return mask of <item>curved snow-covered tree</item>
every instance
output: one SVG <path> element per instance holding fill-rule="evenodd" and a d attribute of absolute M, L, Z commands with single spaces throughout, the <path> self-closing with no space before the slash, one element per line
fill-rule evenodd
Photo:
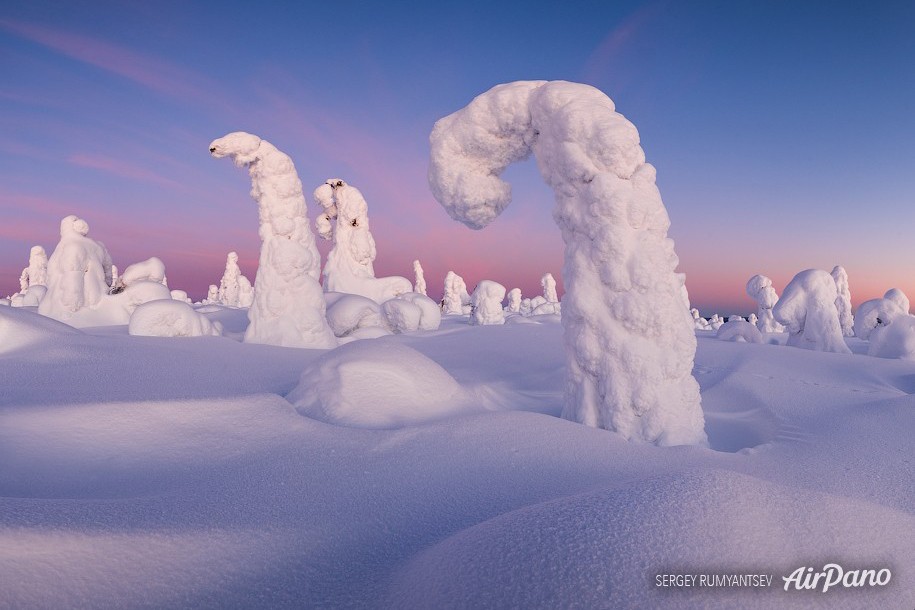
<path fill-rule="evenodd" d="M 835 304 L 839 314 L 840 325 L 845 336 L 854 336 L 854 330 L 853 326 L 854 322 L 852 311 L 851 298 L 847 272 L 842 266 L 837 265 L 833 269 L 831 274 L 836 284 L 838 295 Z"/>
<path fill-rule="evenodd" d="M 89 227 L 88 223 L 74 215 L 70 215 L 61 220 L 60 231 L 61 239 L 48 261 L 47 272 L 47 292 L 40 302 L 38 312 L 43 315 L 62 321 L 67 322 L 81 309 L 96 306 L 108 292 L 111 280 L 111 258 L 103 244 L 88 237 Z"/>
<path fill-rule="evenodd" d="M 471 312 L 470 323 L 474 325 L 499 325 L 504 323 L 505 319 L 502 302 L 506 294 L 506 288 L 501 284 L 491 280 L 482 280 L 476 286 L 471 296 Z"/>
<path fill-rule="evenodd" d="M 559 303 L 559 298 L 557 294 L 556 282 L 552 274 L 548 272 L 541 277 L 541 285 L 543 289 L 543 296 L 546 300 L 547 303 Z"/>
<path fill-rule="evenodd" d="M 321 348 L 335 347 L 337 342 L 325 319 L 325 302 L 319 282 L 320 258 L 308 220 L 305 200 L 300 180 L 291 159 L 267 141 L 246 132 L 234 132 L 212 142 L 208 148 L 215 158 L 231 157 L 237 167 L 247 167 L 252 183 L 251 196 L 257 201 L 259 210 L 259 232 L 262 242 L 258 269 L 255 280 L 254 300 L 248 312 L 250 322 L 243 341 L 292 347 Z"/>
<path fill-rule="evenodd" d="M 470 304 L 470 296 L 467 291 L 465 282 L 462 277 L 450 270 L 446 275 L 444 282 L 444 294 L 442 304 L 443 314 L 462 315 L 469 312 Z"/>
<path fill-rule="evenodd" d="M 779 300 L 778 296 L 772 285 L 771 279 L 763 275 L 758 274 L 751 277 L 748 281 L 746 287 L 747 295 L 757 301 L 758 309 L 758 313 L 756 325 L 759 331 L 764 332 L 781 332 L 785 329 L 774 319 L 772 310 Z"/>
<path fill-rule="evenodd" d="M 424 277 L 424 272 L 419 260 L 414 260 L 413 264 L 415 279 L 415 283 L 414 292 L 427 296 L 427 286 Z"/>
<path fill-rule="evenodd" d="M 565 241 L 563 325 L 568 367 L 564 418 L 617 431 L 626 438 L 666 445 L 707 444 L 698 384 L 691 374 L 696 346 L 693 322 L 681 298 L 681 280 L 675 272 L 678 260 L 667 232 L 670 222 L 655 183 L 655 168 L 646 162 L 635 126 L 615 111 L 613 101 L 591 86 L 567 82 L 524 81 L 497 86 L 474 99 L 468 106 L 438 121 L 432 131 L 429 179 L 433 194 L 453 218 L 479 230 L 496 218 L 511 201 L 511 187 L 499 177 L 507 166 L 534 154 L 542 176 L 556 195 L 554 217 Z"/>
<path fill-rule="evenodd" d="M 830 273 L 817 269 L 810 269 L 798 273 L 786 287 L 780 299 L 773 309 L 774 319 L 784 325 L 789 333 L 787 345 L 818 351 L 841 353 L 851 353 L 844 340 L 835 303 L 837 296 L 836 284 Z"/>
<path fill-rule="evenodd" d="M 367 203 L 359 190 L 337 178 L 329 179 L 314 191 L 314 199 L 325 211 L 316 220 L 316 226 L 321 237 L 332 241 L 333 245 L 324 267 L 324 291 L 363 295 L 379 303 L 414 290 L 412 284 L 405 278 L 398 276 L 375 278 L 373 263 L 376 256 L 376 244 L 370 231 L 367 213 Z"/>

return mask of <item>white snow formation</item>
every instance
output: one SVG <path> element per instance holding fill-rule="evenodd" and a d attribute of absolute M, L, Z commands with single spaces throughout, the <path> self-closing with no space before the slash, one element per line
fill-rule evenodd
<path fill-rule="evenodd" d="M 786 287 L 781 298 L 772 310 L 775 320 L 785 326 L 789 334 L 787 345 L 818 351 L 841 353 L 851 353 L 844 340 L 835 303 L 837 296 L 836 284 L 829 272 L 816 269 L 808 269 L 797 274 Z"/>
<path fill-rule="evenodd" d="M 772 284 L 771 279 L 763 275 L 758 274 L 751 277 L 748 281 L 746 287 L 747 294 L 757 302 L 758 307 L 757 322 L 757 328 L 762 332 L 783 332 L 783 328 L 774 318 L 772 312 L 773 307 L 777 304 L 779 298 Z"/>
<path fill-rule="evenodd" d="M 694 325 L 695 329 L 700 330 L 712 330 L 708 320 L 700 316 L 698 309 L 692 308 L 690 312 L 694 321 Z"/>
<path fill-rule="evenodd" d="M 910 309 L 910 301 L 903 291 L 897 288 L 891 288 L 885 293 L 883 298 L 891 301 L 897 304 L 904 313 L 908 314 Z"/>
<path fill-rule="evenodd" d="M 758 318 L 757 314 L 753 313 L 751 313 L 748 317 L 747 321 L 755 326 L 757 326 L 758 322 Z"/>
<path fill-rule="evenodd" d="M 519 312 L 523 317 L 527 317 L 531 316 L 533 309 L 532 304 L 532 300 L 529 298 L 523 298 L 520 303 Z"/>
<path fill-rule="evenodd" d="M 763 343 L 763 338 L 759 329 L 754 325 L 747 321 L 741 319 L 739 320 L 730 320 L 718 328 L 716 336 L 719 340 L 732 341 L 741 341 L 749 343 Z"/>
<path fill-rule="evenodd" d="M 408 292 L 398 296 L 396 300 L 401 300 L 406 301 L 420 308 L 421 314 L 417 330 L 436 330 L 440 327 L 442 313 L 438 304 L 432 299 L 427 296 L 417 292 Z"/>
<path fill-rule="evenodd" d="M 450 270 L 446 275 L 444 282 L 444 294 L 442 304 L 442 312 L 446 315 L 462 315 L 470 313 L 470 296 L 467 291 L 466 284 L 461 276 Z"/>
<path fill-rule="evenodd" d="M 431 153 L 429 179 L 433 194 L 452 217 L 472 228 L 483 228 L 499 215 L 512 199 L 510 185 L 498 177 L 508 165 L 534 154 L 542 176 L 556 195 L 554 217 L 565 241 L 563 326 L 568 366 L 564 418 L 615 431 L 629 439 L 666 445 L 707 444 L 698 384 L 691 374 L 696 347 L 693 323 L 680 295 L 682 282 L 674 270 L 679 262 L 667 233 L 670 222 L 655 183 L 656 169 L 646 162 L 635 126 L 615 111 L 614 103 L 602 92 L 590 86 L 568 82 L 523 81 L 497 86 L 474 99 L 468 106 L 438 121 L 430 135 Z"/>
<path fill-rule="evenodd" d="M 506 294 L 506 288 L 500 283 L 490 280 L 482 280 L 476 286 L 471 296 L 471 309 L 470 323 L 474 325 L 499 325 L 504 323 L 505 319 L 502 302 Z"/>
<path fill-rule="evenodd" d="M 253 304 L 254 290 L 249 280 L 241 272 L 238 262 L 238 255 L 234 251 L 228 253 L 224 273 L 221 279 L 216 297 L 216 301 L 220 304 L 231 307 L 249 307 Z"/>
<path fill-rule="evenodd" d="M 212 322 L 205 316 L 199 313 L 190 305 L 184 302 L 176 300 L 156 300 L 139 305 L 130 316 L 128 331 L 130 335 L 164 337 L 185 337 L 218 336 L 222 335 L 222 328 L 220 322 Z"/>
<path fill-rule="evenodd" d="M 901 315 L 888 325 L 882 325 L 874 328 L 870 335 L 868 350 L 868 355 L 886 358 L 892 358 L 908 360 L 915 360 L 915 316 L 907 315 Z"/>
<path fill-rule="evenodd" d="M 410 292 L 384 302 L 379 306 L 387 328 L 393 333 L 397 334 L 422 330 L 436 330 L 439 326 L 441 319 L 441 312 L 437 304 L 428 296 Z"/>
<path fill-rule="evenodd" d="M 507 304 L 505 310 L 508 313 L 520 313 L 522 298 L 522 294 L 520 288 L 514 288 L 507 293 Z"/>
<path fill-rule="evenodd" d="M 709 320 L 709 325 L 710 329 L 717 331 L 725 322 L 716 312 Z"/>
<path fill-rule="evenodd" d="M 543 290 L 543 295 L 547 302 L 551 303 L 555 303 L 559 302 L 559 298 L 557 294 L 556 282 L 551 273 L 545 273 L 541 279 L 541 286 Z"/>
<path fill-rule="evenodd" d="M 47 292 L 47 287 L 40 284 L 28 286 L 24 292 L 17 293 L 11 296 L 9 305 L 13 307 L 37 307 Z"/>
<path fill-rule="evenodd" d="M 371 328 L 386 329 L 380 306 L 373 300 L 360 295 L 331 292 L 326 292 L 325 297 L 327 304 L 327 320 L 336 337 L 341 338 L 348 337 L 360 329 Z"/>
<path fill-rule="evenodd" d="M 734 315 L 729 316 L 727 321 L 730 322 L 742 321 L 746 321 L 742 316 L 734 314 Z"/>
<path fill-rule="evenodd" d="M 427 286 L 424 277 L 424 272 L 419 260 L 414 260 L 413 264 L 415 280 L 414 292 L 424 295 L 427 295 Z"/>
<path fill-rule="evenodd" d="M 870 335 L 876 328 L 892 324 L 897 319 L 907 315 L 907 311 L 902 308 L 897 294 L 888 291 L 883 298 L 871 299 L 860 304 L 854 316 L 853 331 L 855 336 L 863 340 L 870 340 Z M 896 298 L 887 298 L 887 294 Z"/>
<path fill-rule="evenodd" d="M 144 281 L 155 282 L 167 286 L 165 279 L 165 266 L 162 260 L 156 257 L 151 257 L 148 259 L 128 266 L 119 277 L 115 287 L 116 291 L 122 290 L 139 282 Z"/>
<path fill-rule="evenodd" d="M 171 298 L 174 300 L 183 302 L 187 304 L 193 304 L 192 300 L 188 296 L 186 291 L 177 289 L 175 289 L 170 291 Z"/>
<path fill-rule="evenodd" d="M 31 247 L 28 266 L 23 269 L 20 278 L 20 291 L 25 292 L 30 286 L 43 285 L 47 284 L 48 257 L 43 247 L 39 245 Z"/>
<path fill-rule="evenodd" d="M 383 339 L 376 341 L 357 341 L 328 352 L 307 365 L 297 387 L 286 397 L 302 415 L 330 423 L 361 428 L 396 428 L 435 420 L 475 409 L 470 406 L 461 387 L 445 369 L 418 351 L 399 343 Z"/>
<path fill-rule="evenodd" d="M 88 223 L 74 215 L 70 215 L 61 220 L 60 231 L 61 238 L 48 261 L 47 272 L 47 293 L 39 305 L 40 314 L 65 322 L 72 321 L 76 313 L 82 309 L 95 307 L 109 291 L 111 279 L 111 258 L 103 244 L 88 237 L 89 227 Z"/>
<path fill-rule="evenodd" d="M 325 302 L 319 280 L 320 258 L 309 223 L 301 183 L 292 160 L 267 141 L 246 132 L 234 132 L 212 142 L 208 148 L 215 158 L 231 157 L 237 167 L 247 167 L 252 183 L 251 196 L 257 201 L 259 210 L 259 232 L 262 242 L 254 292 L 254 300 L 248 312 L 250 322 L 244 336 L 245 342 L 309 348 L 331 348 L 338 344 L 325 319 Z"/>
<path fill-rule="evenodd" d="M 219 304 L 219 294 L 218 296 L 219 289 L 217 285 L 211 284 L 208 289 L 207 297 L 203 300 L 203 304 Z"/>
<path fill-rule="evenodd" d="M 403 293 L 414 291 L 408 279 L 398 276 L 375 278 L 373 263 L 376 256 L 376 244 L 370 231 L 366 202 L 360 191 L 337 178 L 328 180 L 314 191 L 314 199 L 324 210 L 315 221 L 320 237 L 333 242 L 333 247 L 329 253 L 324 268 L 324 291 L 363 295 L 380 304 Z"/>
<path fill-rule="evenodd" d="M 844 267 L 838 265 L 833 268 L 831 274 L 836 284 L 838 295 L 835 304 L 839 314 L 840 323 L 844 336 L 854 336 L 854 330 L 853 326 L 854 322 L 852 311 L 851 297 L 847 273 Z"/>

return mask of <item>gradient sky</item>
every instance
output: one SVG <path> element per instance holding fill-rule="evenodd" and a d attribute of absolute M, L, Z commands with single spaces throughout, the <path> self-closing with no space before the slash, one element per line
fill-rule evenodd
<path fill-rule="evenodd" d="M 200 299 L 209 283 L 219 283 L 227 251 L 238 250 L 243 271 L 253 280 L 259 248 L 256 205 L 249 197 L 248 173 L 207 154 L 208 142 L 236 129 L 256 133 L 293 157 L 307 194 L 329 177 L 341 177 L 364 192 L 378 249 L 376 273 L 412 276 L 411 260 L 421 259 L 432 296 L 440 295 L 444 274 L 452 268 L 472 286 L 481 279 L 493 279 L 533 297 L 546 270 L 561 278 L 562 241 L 551 217 L 552 196 L 531 162 L 508 169 L 515 202 L 491 227 L 475 232 L 451 220 L 432 198 L 427 185 L 428 135 L 434 122 L 498 83 L 524 79 L 559 79 L 590 83 L 607 93 L 639 130 L 647 157 L 654 165 L 693 305 L 707 315 L 755 309 L 743 290 L 747 278 L 759 272 L 770 276 L 779 292 L 799 270 L 845 265 L 855 304 L 897 286 L 915 299 L 915 3 L 757 2 L 715 2 L 411 3 L 299 2 L 4 2 L 0 19 L 0 294 L 14 293 L 31 245 L 56 246 L 60 219 L 72 212 L 90 222 L 90 236 L 105 243 L 119 268 L 154 255 L 165 260 L 170 285 Z"/>

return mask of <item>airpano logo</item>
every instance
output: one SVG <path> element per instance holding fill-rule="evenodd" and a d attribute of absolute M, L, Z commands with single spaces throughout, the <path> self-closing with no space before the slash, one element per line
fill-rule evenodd
<path fill-rule="evenodd" d="M 846 588 L 881 587 L 888 585 L 892 578 L 891 570 L 887 568 L 877 569 L 862 569 L 846 570 L 840 565 L 833 563 L 827 563 L 821 571 L 815 572 L 813 567 L 802 566 L 793 571 L 789 576 L 783 578 L 785 591 L 818 590 L 823 593 L 839 587 Z"/>

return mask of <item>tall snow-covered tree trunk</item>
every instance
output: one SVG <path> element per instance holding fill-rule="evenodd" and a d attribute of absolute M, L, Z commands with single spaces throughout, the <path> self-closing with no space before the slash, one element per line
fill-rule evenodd
<path fill-rule="evenodd" d="M 678 261 L 668 235 L 669 219 L 655 183 L 655 169 L 646 162 L 635 126 L 618 113 L 608 96 L 590 86 L 566 82 L 524 81 L 497 86 L 473 100 L 468 106 L 438 121 L 431 135 L 430 185 L 435 196 L 452 217 L 473 228 L 482 228 L 498 216 L 511 201 L 511 186 L 498 177 L 509 164 L 534 154 L 543 177 L 556 195 L 554 217 L 565 242 L 563 322 L 568 368 L 564 418 L 616 431 L 629 439 L 666 445 L 707 444 L 698 385 L 691 373 L 696 347 L 692 321 L 681 300 L 681 280 L 675 272 Z"/>

